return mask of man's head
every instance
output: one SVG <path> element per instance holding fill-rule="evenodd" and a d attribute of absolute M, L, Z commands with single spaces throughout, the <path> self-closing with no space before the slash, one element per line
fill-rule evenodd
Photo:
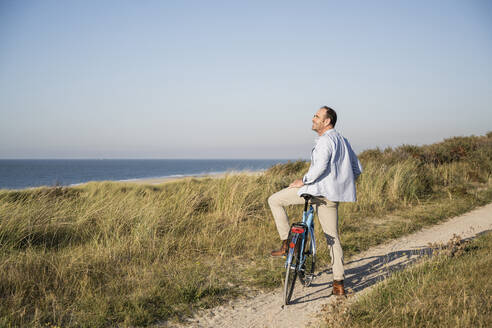
<path fill-rule="evenodd" d="M 337 115 L 335 111 L 331 108 L 327 106 L 323 106 L 317 111 L 312 120 L 312 130 L 316 131 L 320 135 L 321 135 L 328 130 L 334 128 L 337 120 Z"/>

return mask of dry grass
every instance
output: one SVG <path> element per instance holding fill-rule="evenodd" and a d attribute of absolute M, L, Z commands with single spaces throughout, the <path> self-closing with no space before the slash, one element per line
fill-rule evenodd
<path fill-rule="evenodd" d="M 458 238 L 454 238 L 444 247 L 439 247 L 441 251 L 436 256 L 426 260 L 415 266 L 404 271 L 396 273 L 369 293 L 359 299 L 344 301 L 340 300 L 325 308 L 324 326 L 336 328 L 341 327 L 483 327 L 489 327 L 492 320 L 492 280 L 489 275 L 492 270 L 492 233 L 488 232 L 471 242 L 463 242 Z"/>
<path fill-rule="evenodd" d="M 231 175 L 218 179 L 189 179 L 155 186 L 105 182 L 89 184 L 72 188 L 58 187 L 16 191 L 0 190 L 0 326 L 88 326 L 92 327 L 148 325 L 160 320 L 178 320 L 189 315 L 197 307 L 210 307 L 239 294 L 247 287 L 267 288 L 280 287 L 282 262 L 268 256 L 270 250 L 278 245 L 278 235 L 266 201 L 269 195 L 284 187 L 307 170 L 307 163 L 296 162 L 273 167 L 262 176 Z M 458 144 L 468 152 L 460 152 L 450 160 L 439 160 L 447 147 L 457 147 L 455 139 L 433 146 L 441 151 L 432 156 L 416 148 L 366 152 L 360 156 L 365 170 L 358 183 L 358 203 L 343 204 L 340 208 L 342 245 L 347 256 L 483 204 L 492 201 L 492 136 L 461 138 Z M 321 262 L 329 263 L 328 252 L 324 243 L 319 243 Z M 287 210 L 291 217 L 299 216 L 301 207 L 294 207 Z M 465 147 L 467 141 L 474 146 Z"/>

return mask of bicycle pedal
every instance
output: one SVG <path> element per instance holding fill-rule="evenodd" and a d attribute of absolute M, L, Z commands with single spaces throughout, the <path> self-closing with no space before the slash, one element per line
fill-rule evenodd
<path fill-rule="evenodd" d="M 315 276 L 311 275 L 307 276 L 309 277 L 305 277 L 305 281 L 306 281 L 304 285 L 307 287 L 311 285 L 311 283 L 315 280 Z"/>

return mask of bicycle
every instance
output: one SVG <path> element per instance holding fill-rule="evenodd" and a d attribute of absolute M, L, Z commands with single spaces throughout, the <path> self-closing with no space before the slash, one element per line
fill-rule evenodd
<path fill-rule="evenodd" d="M 313 196 L 308 194 L 302 194 L 301 197 L 305 199 L 304 209 L 302 222 L 292 223 L 289 234 L 289 248 L 285 264 L 286 271 L 284 285 L 284 304 L 288 305 L 292 296 L 297 275 L 302 285 L 306 287 L 310 285 L 314 278 L 314 274 L 316 258 L 316 245 L 314 233 L 314 211 L 313 206 L 309 202 Z"/>

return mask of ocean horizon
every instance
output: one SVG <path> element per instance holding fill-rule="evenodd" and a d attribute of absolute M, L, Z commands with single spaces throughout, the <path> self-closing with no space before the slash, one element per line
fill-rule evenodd
<path fill-rule="evenodd" d="M 20 189 L 44 186 L 71 186 L 92 181 L 129 181 L 141 179 L 199 176 L 224 173 L 232 171 L 258 171 L 265 170 L 276 164 L 285 163 L 294 159 L 0 159 L 0 189 Z"/>

